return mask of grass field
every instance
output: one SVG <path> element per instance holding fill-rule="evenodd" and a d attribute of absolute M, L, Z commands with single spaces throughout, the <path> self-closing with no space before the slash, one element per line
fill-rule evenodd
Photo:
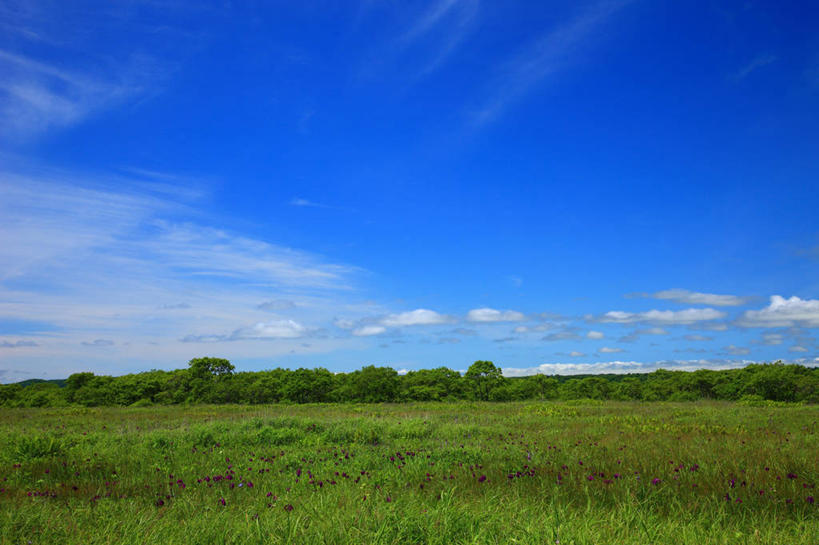
<path fill-rule="evenodd" d="M 819 491 L 819 444 L 816 406 L 752 407 L 723 403 L 564 403 L 228 406 L 79 409 L 5 409 L 0 412 L 0 543 L 344 543 L 719 544 L 724 543 L 819 544 L 819 505 L 812 501 Z"/>

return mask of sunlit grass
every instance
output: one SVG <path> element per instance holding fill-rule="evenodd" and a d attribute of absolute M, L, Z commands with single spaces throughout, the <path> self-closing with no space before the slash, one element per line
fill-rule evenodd
<path fill-rule="evenodd" d="M 817 544 L 819 508 L 812 500 L 819 474 L 816 408 L 807 406 L 777 408 L 705 403 L 660 404 L 577 402 L 570 403 L 444 404 L 159 407 L 138 409 L 8 409 L 1 411 L 0 543 L 501 543 L 766 543 Z"/>

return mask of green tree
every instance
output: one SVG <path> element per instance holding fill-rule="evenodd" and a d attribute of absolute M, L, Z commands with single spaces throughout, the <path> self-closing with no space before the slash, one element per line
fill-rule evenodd
<path fill-rule="evenodd" d="M 193 377 L 201 379 L 205 379 L 220 378 L 232 375 L 235 368 L 228 359 L 208 357 L 190 359 L 189 364 L 189 370 Z"/>
<path fill-rule="evenodd" d="M 415 371 L 410 371 L 400 379 L 401 391 L 401 398 L 405 400 L 426 401 L 439 401 L 447 399 L 461 398 L 463 393 L 463 379 L 459 372 L 443 367 L 433 369 L 423 369 Z"/>
<path fill-rule="evenodd" d="M 472 387 L 473 392 L 476 398 L 480 400 L 489 400 L 492 390 L 503 385 L 505 381 L 501 369 L 497 367 L 490 361 L 479 360 L 473 363 L 467 371 L 464 377 Z"/>

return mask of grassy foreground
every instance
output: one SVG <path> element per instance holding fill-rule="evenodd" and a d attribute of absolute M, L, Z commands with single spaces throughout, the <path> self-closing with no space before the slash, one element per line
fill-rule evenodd
<path fill-rule="evenodd" d="M 819 505 L 813 502 L 819 477 L 819 444 L 816 406 L 750 407 L 721 403 L 525 402 L 498 404 L 313 405 L 246 407 L 238 406 L 72 409 L 0 409 L 0 543 L 309 543 L 374 543 L 689 544 L 754 543 L 819 544 Z"/>

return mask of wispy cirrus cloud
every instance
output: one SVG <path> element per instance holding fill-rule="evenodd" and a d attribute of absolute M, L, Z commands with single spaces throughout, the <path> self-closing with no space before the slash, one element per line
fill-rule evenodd
<path fill-rule="evenodd" d="M 772 54 L 763 54 L 756 57 L 731 75 L 731 79 L 738 80 L 744 79 L 753 72 L 758 70 L 777 61 L 778 57 Z"/>
<path fill-rule="evenodd" d="M 144 56 L 136 55 L 126 61 L 115 70 L 93 74 L 67 69 L 20 54 L 0 50 L 0 73 L 4 74 L 0 84 L 0 137 L 26 138 L 51 129 L 71 126 L 98 112 L 138 97 L 142 98 L 157 91 L 164 78 L 163 72 L 154 60 Z"/>
<path fill-rule="evenodd" d="M 475 126 L 485 125 L 495 120 L 510 106 L 521 99 L 548 78 L 576 62 L 584 50 L 599 40 L 599 30 L 607 24 L 616 13 L 629 4 L 631 0 L 604 0 L 593 5 L 571 20 L 551 29 L 530 44 L 516 56 L 499 68 L 492 90 L 484 101 L 473 114 L 472 119 Z"/>
<path fill-rule="evenodd" d="M 480 4 L 478 0 L 438 0 L 430 4 L 428 9 L 415 19 L 409 29 L 398 37 L 396 44 L 401 51 L 416 47 L 419 42 L 432 42 L 426 57 L 426 61 L 418 70 L 415 77 L 421 77 L 438 69 L 455 51 L 472 30 L 478 14 Z"/>
<path fill-rule="evenodd" d="M 304 324 L 320 322 L 337 310 L 361 311 L 362 306 L 349 303 L 357 268 L 327 261 L 320 256 L 203 225 L 189 202 L 147 190 L 140 183 L 127 184 L 122 176 L 115 177 L 117 189 L 106 188 L 108 180 L 39 169 L 35 172 L 0 172 L 0 215 L 3 219 L 0 242 L 0 319 L 11 329 L 5 334 L 25 333 L 14 324 L 41 322 L 36 341 L 8 339 L 0 348 L 7 349 L 21 368 L 36 360 L 45 369 L 79 360 L 81 366 L 104 372 L 109 360 L 95 362 L 101 347 L 130 343 L 125 358 L 143 357 L 159 365 L 183 362 L 199 352 L 190 343 L 231 341 L 234 357 L 302 351 L 316 352 L 338 342 L 316 337 L 317 329 Z M 307 336 L 318 339 L 308 348 L 286 342 Z M 270 311 L 286 312 L 290 315 L 270 320 Z M 278 340 L 274 345 L 256 342 L 265 339 Z"/>

